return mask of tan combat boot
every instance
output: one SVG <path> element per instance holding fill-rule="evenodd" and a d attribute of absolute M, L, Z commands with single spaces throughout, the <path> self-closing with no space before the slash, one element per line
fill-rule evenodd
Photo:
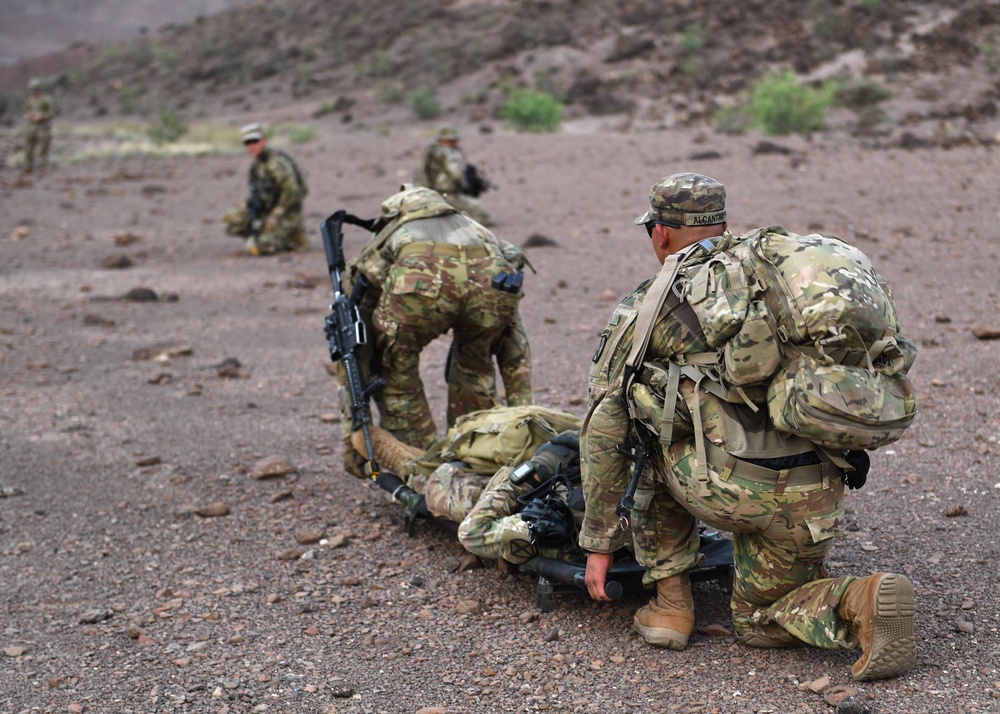
<path fill-rule="evenodd" d="M 649 603 L 638 610 L 634 616 L 633 629 L 641 635 L 649 644 L 674 650 L 684 650 L 694 627 L 694 608 L 689 573 L 686 572 L 657 581 L 657 595 Z"/>
<path fill-rule="evenodd" d="M 892 573 L 877 573 L 867 577 L 854 580 L 847 588 L 837 608 L 838 616 L 851 623 L 853 633 L 858 637 L 863 653 L 861 657 L 852 667 L 852 676 L 858 680 L 875 680 L 901 675 L 912 668 L 916 660 L 916 649 L 913 626 L 915 596 L 911 582 L 905 576 Z"/>
<path fill-rule="evenodd" d="M 380 466 L 400 476 L 405 473 L 405 465 L 409 460 L 423 456 L 425 452 L 419 448 L 408 445 L 399 440 L 389 432 L 373 424 L 369 429 L 372 441 L 375 456 Z M 360 429 L 353 432 L 351 436 L 352 445 L 358 454 L 367 455 L 367 450 L 362 429 Z"/>

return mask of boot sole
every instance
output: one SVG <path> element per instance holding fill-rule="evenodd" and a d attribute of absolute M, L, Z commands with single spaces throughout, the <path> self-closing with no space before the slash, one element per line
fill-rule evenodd
<path fill-rule="evenodd" d="M 648 643 L 655 646 L 677 651 L 685 649 L 688 641 L 688 637 L 682 633 L 668 628 L 648 627 L 641 624 L 637 620 L 633 620 L 633 629 Z"/>
<path fill-rule="evenodd" d="M 871 652 L 865 667 L 853 677 L 858 680 L 873 680 L 897 676 L 910 670 L 916 662 L 916 647 L 913 626 L 915 596 L 911 582 L 904 576 L 896 574 L 886 574 L 879 584 L 875 604 L 875 618 Z"/>

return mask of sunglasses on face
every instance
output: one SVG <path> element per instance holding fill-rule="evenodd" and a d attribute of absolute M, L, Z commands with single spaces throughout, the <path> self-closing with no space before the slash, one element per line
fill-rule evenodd
<path fill-rule="evenodd" d="M 243 142 L 244 145 L 247 146 L 259 143 L 260 139 L 248 139 Z"/>
<path fill-rule="evenodd" d="M 664 221 L 651 221 L 644 224 L 648 235 L 651 239 L 654 228 L 657 225 L 664 225 L 672 229 L 677 229 L 681 227 L 679 223 Z"/>

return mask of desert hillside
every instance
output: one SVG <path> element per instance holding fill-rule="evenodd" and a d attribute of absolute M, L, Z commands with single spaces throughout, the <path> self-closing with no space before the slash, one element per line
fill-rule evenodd
<path fill-rule="evenodd" d="M 873 0 L 814 2 L 756 0 L 717 4 L 631 0 L 585 5 L 569 0 L 461 1 L 401 0 L 376 4 L 360 1 L 290 0 L 247 5 L 110 44 L 86 43 L 0 69 L 0 86 L 12 100 L 31 76 L 41 76 L 58 96 L 61 113 L 68 120 L 129 116 L 150 120 L 167 110 L 189 119 L 222 118 L 237 121 L 245 114 L 303 117 L 358 126 L 391 126 L 415 121 L 410 99 L 415 91 L 434 93 L 444 119 L 460 123 L 490 123 L 498 120 L 502 104 L 514 87 L 545 91 L 566 103 L 565 122 L 576 129 L 633 131 L 719 124 L 720 111 L 742 102 L 752 84 L 764 75 L 790 71 L 803 83 L 841 82 L 838 110 L 831 112 L 826 126 L 872 141 L 949 144 L 992 140 L 1000 125 L 996 108 L 1000 63 L 1000 3 Z M 9 124 L 17 119 L 16 103 L 8 100 L 1 118 Z"/>

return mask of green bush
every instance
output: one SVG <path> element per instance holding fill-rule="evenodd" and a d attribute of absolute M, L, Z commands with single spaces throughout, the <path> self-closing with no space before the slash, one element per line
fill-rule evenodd
<path fill-rule="evenodd" d="M 374 84 L 374 96 L 381 102 L 387 104 L 396 104 L 401 102 L 404 97 L 404 88 L 400 82 L 389 80 L 380 80 Z"/>
<path fill-rule="evenodd" d="M 824 128 L 826 110 L 832 104 L 836 88 L 832 83 L 817 89 L 799 83 L 792 71 L 777 75 L 767 75 L 758 80 L 752 88 L 750 104 L 755 125 L 761 127 L 768 135 L 806 134 Z"/>
<path fill-rule="evenodd" d="M 408 105 L 416 117 L 423 120 L 436 118 L 440 116 L 442 111 L 434 89 L 425 87 L 413 91 L 408 98 Z"/>
<path fill-rule="evenodd" d="M 541 133 L 552 132 L 557 130 L 562 120 L 564 105 L 548 94 L 529 90 L 515 89 L 509 96 L 500 113 L 501 117 L 508 121 L 518 131 Z"/>
<path fill-rule="evenodd" d="M 188 126 L 179 115 L 169 109 L 165 109 L 160 111 L 157 123 L 151 125 L 147 130 L 147 134 L 152 142 L 159 146 L 166 144 L 175 142 L 188 132 Z"/>

